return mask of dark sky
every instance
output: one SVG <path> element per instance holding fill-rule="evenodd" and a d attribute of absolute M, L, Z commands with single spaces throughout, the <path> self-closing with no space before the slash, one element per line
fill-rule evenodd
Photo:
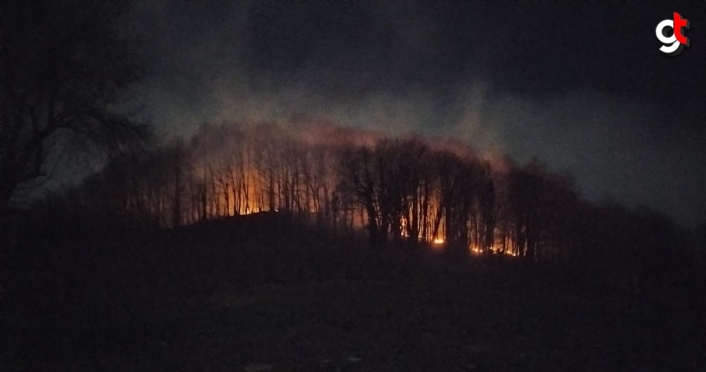
<path fill-rule="evenodd" d="M 522 162 L 535 155 L 555 169 L 572 171 L 585 195 L 593 200 L 608 197 L 628 203 L 643 203 L 665 211 L 687 225 L 706 218 L 706 195 L 700 191 L 706 183 L 706 63 L 706 7 L 692 3 L 647 6 L 641 2 L 624 4 L 542 5 L 507 2 L 422 3 L 392 2 L 309 2 L 154 2 L 136 3 L 124 29 L 143 40 L 142 55 L 148 67 L 148 79 L 140 90 L 155 124 L 164 135 L 189 135 L 202 121 L 221 122 L 247 118 L 278 119 L 300 112 L 329 117 L 352 127 L 383 129 L 393 133 L 415 132 L 460 138 L 483 150 L 506 152 Z M 661 54 L 654 29 L 661 20 L 671 18 L 675 10 L 692 23 L 686 34 L 692 44 L 675 58 Z"/>

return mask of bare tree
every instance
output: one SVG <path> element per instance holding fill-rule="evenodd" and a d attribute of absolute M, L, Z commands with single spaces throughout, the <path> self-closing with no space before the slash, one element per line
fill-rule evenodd
<path fill-rule="evenodd" d="M 379 243 L 380 233 L 382 225 L 378 195 L 376 191 L 380 189 L 376 181 L 378 172 L 376 172 L 376 163 L 373 154 L 373 150 L 368 147 L 351 147 L 341 151 L 340 159 L 341 184 L 339 188 L 344 195 L 350 195 L 352 199 L 362 206 L 366 213 L 367 217 L 367 222 L 366 226 L 368 230 L 370 243 L 374 246 Z"/>
<path fill-rule="evenodd" d="M 145 127 L 135 124 L 115 109 L 121 93 L 139 78 L 139 70 L 130 50 L 130 44 L 120 39 L 114 27 L 124 9 L 121 5 L 105 2 L 78 2 L 62 1 L 50 2 L 16 1 L 3 1 L 0 37 L 0 214 L 6 209 L 18 186 L 48 176 L 50 157 L 57 156 L 58 148 L 70 143 L 77 144 L 82 150 L 95 149 L 124 150 L 137 135 L 146 133 Z"/>

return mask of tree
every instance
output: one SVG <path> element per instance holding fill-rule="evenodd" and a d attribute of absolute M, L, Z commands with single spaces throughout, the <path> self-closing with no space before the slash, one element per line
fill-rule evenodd
<path fill-rule="evenodd" d="M 456 245 L 457 220 L 454 218 L 458 216 L 454 212 L 460 207 L 455 203 L 459 200 L 460 186 L 464 177 L 464 164 L 461 158 L 449 151 L 435 152 L 435 161 L 438 174 L 439 184 L 437 189 L 438 197 L 438 205 L 434 219 L 432 236 L 435 240 L 438 236 L 442 220 L 445 216 L 445 230 L 446 234 L 444 240 L 448 246 Z"/>
<path fill-rule="evenodd" d="M 510 185 L 510 201 L 514 216 L 515 235 L 514 239 L 518 254 L 530 261 L 535 261 L 537 249 L 543 226 L 541 208 L 544 201 L 543 186 L 546 172 L 543 165 L 535 158 L 522 168 L 513 168 L 509 177 Z"/>
<path fill-rule="evenodd" d="M 401 165 L 405 170 L 403 173 L 407 177 L 397 182 L 402 182 L 406 188 L 402 207 L 405 232 L 409 240 L 413 245 L 417 243 L 420 237 L 425 237 L 427 220 L 430 203 L 433 196 L 434 186 L 433 174 L 430 170 L 431 166 L 430 161 L 430 150 L 426 144 L 419 138 L 413 138 L 402 143 L 402 147 L 403 153 L 400 159 Z"/>
<path fill-rule="evenodd" d="M 368 147 L 352 147 L 343 149 L 339 157 L 339 164 L 341 175 L 341 182 L 339 188 L 343 194 L 351 196 L 365 210 L 367 217 L 367 229 L 369 233 L 369 239 L 371 246 L 376 246 L 379 242 L 379 236 L 383 226 L 381 221 L 379 199 L 379 193 L 375 191 L 380 190 L 376 175 L 380 173 L 376 171 L 376 167 L 373 150 Z"/>
<path fill-rule="evenodd" d="M 146 135 L 146 127 L 134 123 L 116 109 L 123 92 L 140 78 L 140 72 L 129 43 L 120 38 L 115 27 L 124 9 L 122 5 L 106 2 L 73 2 L 69 1 L 41 2 L 16 0 L 3 2 L 0 24 L 0 215 L 6 210 L 18 186 L 47 177 L 59 152 L 69 146 L 81 150 L 95 149 L 115 151 L 123 151 L 130 147 L 135 139 Z"/>

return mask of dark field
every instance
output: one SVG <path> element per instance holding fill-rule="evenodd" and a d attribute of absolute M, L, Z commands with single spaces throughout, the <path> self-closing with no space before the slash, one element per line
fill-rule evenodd
<path fill-rule="evenodd" d="M 448 259 L 437 253 L 372 252 L 352 238 L 342 243 L 269 215 L 223 220 L 161 233 L 141 234 L 93 229 L 90 234 L 58 228 L 39 236 L 18 230 L 5 260 L 15 263 L 5 271 L 7 285 L 3 333 L 3 371 L 513 371 L 696 371 L 704 369 L 703 311 L 685 293 L 674 297 L 631 295 L 594 282 L 589 285 L 554 269 L 528 268 L 514 261 Z"/>

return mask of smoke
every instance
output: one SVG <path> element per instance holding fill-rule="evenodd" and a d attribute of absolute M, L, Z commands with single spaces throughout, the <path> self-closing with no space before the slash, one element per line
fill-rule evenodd
<path fill-rule="evenodd" d="M 701 150 L 705 137 L 670 132 L 668 123 L 660 122 L 666 114 L 636 99 L 630 100 L 589 87 L 534 94 L 526 87 L 516 92 L 497 82 L 505 74 L 516 76 L 517 70 L 501 70 L 493 63 L 501 54 L 496 43 L 481 36 L 501 15 L 482 11 L 455 16 L 456 8 L 439 6 L 433 10 L 350 3 L 340 7 L 249 2 L 198 3 L 137 2 L 128 28 L 144 40 L 142 56 L 149 67 L 147 82 L 140 88 L 144 103 L 151 111 L 155 128 L 165 136 L 190 137 L 203 122 L 267 122 L 290 123 L 301 113 L 352 128 L 401 136 L 416 133 L 442 141 L 449 139 L 469 144 L 484 156 L 498 158 L 506 153 L 522 163 L 535 156 L 548 164 L 553 171 L 572 171 L 585 196 L 595 200 L 610 196 L 629 203 L 644 203 L 670 213 L 681 222 L 691 224 L 706 207 L 697 185 L 703 184 L 706 165 Z M 540 80 L 537 87 L 551 85 Z"/>
<path fill-rule="evenodd" d="M 617 199 L 628 204 L 644 204 L 666 212 L 685 225 L 693 225 L 701 216 L 700 212 L 705 207 L 699 186 L 704 180 L 703 171 L 706 167 L 706 162 L 701 151 L 704 139 L 697 136 L 688 137 L 674 130 L 667 121 L 659 121 L 668 114 L 635 101 L 589 91 L 577 91 L 541 100 L 509 95 L 492 104 L 490 121 L 497 123 L 504 133 L 508 154 L 523 163 L 535 155 L 556 171 L 570 171 L 575 177 L 585 196 L 592 200 Z M 662 125 L 654 128 L 644 124 L 656 121 Z"/>
<path fill-rule="evenodd" d="M 502 122 L 493 117 L 493 110 L 496 109 L 492 106 L 488 96 L 489 90 L 488 84 L 484 82 L 480 82 L 472 85 L 466 94 L 459 97 L 461 101 L 461 112 L 460 119 L 456 121 L 451 135 L 467 143 L 472 144 L 481 151 L 497 154 L 507 152 L 507 145 L 503 134 L 504 126 Z"/>

